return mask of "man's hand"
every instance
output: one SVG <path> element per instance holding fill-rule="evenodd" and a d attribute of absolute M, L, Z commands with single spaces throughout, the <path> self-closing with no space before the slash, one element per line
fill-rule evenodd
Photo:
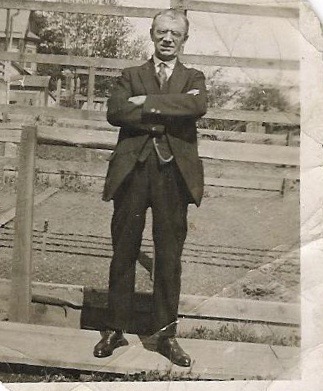
<path fill-rule="evenodd" d="M 146 96 L 145 95 L 141 95 L 139 96 L 134 96 L 129 98 L 128 101 L 136 105 L 136 106 L 140 106 L 144 104 L 146 100 Z"/>

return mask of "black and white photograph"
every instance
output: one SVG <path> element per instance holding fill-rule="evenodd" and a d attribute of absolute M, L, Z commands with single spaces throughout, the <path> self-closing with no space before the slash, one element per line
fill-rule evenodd
<path fill-rule="evenodd" d="M 134 390 L 145 381 L 152 386 L 190 387 L 246 384 L 264 390 L 282 383 L 297 387 L 302 381 L 319 374 L 323 356 L 318 347 L 322 344 L 322 307 L 314 299 L 322 296 L 321 238 L 322 234 L 323 141 L 321 104 L 323 100 L 323 31 L 316 6 L 302 0 L 0 0 L 0 389 L 17 390 L 74 390 L 78 385 L 87 390 L 103 390 L 105 386 Z"/>

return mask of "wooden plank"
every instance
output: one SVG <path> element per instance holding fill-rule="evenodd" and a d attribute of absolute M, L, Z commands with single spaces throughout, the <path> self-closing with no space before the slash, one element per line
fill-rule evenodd
<path fill-rule="evenodd" d="M 38 175 L 43 174 L 64 176 L 65 175 L 72 175 L 77 176 L 99 178 L 104 180 L 108 166 L 108 161 L 97 162 L 99 163 L 89 162 L 65 161 L 47 159 L 36 159 L 36 166 Z M 16 165 L 13 161 L 4 168 L 8 171 L 16 171 L 17 161 L 16 159 Z"/>
<path fill-rule="evenodd" d="M 238 57 L 226 56 L 204 55 L 186 54 L 179 56 L 183 62 L 189 64 L 194 65 L 215 66 L 241 68 L 273 69 L 286 70 L 290 70 L 299 71 L 299 61 L 297 60 L 280 59 L 268 58 Z"/>
<path fill-rule="evenodd" d="M 95 80 L 95 69 L 93 66 L 89 68 L 88 85 L 87 105 L 87 108 L 91 110 L 93 110 L 94 98 Z"/>
<path fill-rule="evenodd" d="M 71 145 L 94 148 L 99 149 L 114 149 L 116 145 L 118 138 L 118 133 L 116 132 L 100 131 L 81 129 L 64 128 L 45 126 L 39 126 L 38 135 L 38 140 L 39 144 L 48 144 Z"/>
<path fill-rule="evenodd" d="M 3 362 L 64 368 L 72 368 L 76 369 L 102 372 L 133 373 L 155 371 L 157 367 L 160 372 L 168 372 L 185 376 L 185 374 L 203 379 L 241 379 L 254 378 L 258 376 L 264 379 L 269 378 L 282 379 L 299 377 L 298 371 L 292 372 L 298 362 L 300 349 L 292 347 L 271 347 L 266 345 L 231 342 L 179 339 L 179 344 L 193 357 L 194 362 L 191 368 L 184 368 L 173 365 L 164 357 L 156 352 L 147 349 L 148 345 L 153 348 L 153 341 L 145 339 L 140 340 L 136 335 L 126 335 L 129 345 L 115 350 L 112 356 L 102 359 L 95 358 L 92 354 L 93 348 L 99 339 L 99 333 L 95 332 L 55 327 L 20 324 L 16 324 L 9 322 L 0 322 L 0 355 Z"/>
<path fill-rule="evenodd" d="M 263 163 L 240 162 L 236 161 L 202 158 L 206 177 L 218 177 L 225 176 L 226 178 L 237 177 L 237 169 L 241 177 L 247 178 L 252 177 L 261 179 L 268 178 L 274 178 L 278 179 L 285 178 L 295 180 L 299 180 L 300 176 L 300 166 L 291 166 L 275 165 Z"/>
<path fill-rule="evenodd" d="M 95 69 L 95 76 L 102 76 L 119 77 L 121 74 L 121 70 L 99 70 Z M 81 74 L 87 75 L 89 74 L 89 70 L 84 68 L 79 68 L 74 72 L 78 75 L 82 75 Z M 290 88 L 292 88 L 291 86 Z"/>
<path fill-rule="evenodd" d="M 93 130 L 74 128 L 68 128 L 53 126 L 39 126 L 38 137 L 39 143 L 50 144 L 73 145 L 101 149 L 113 149 L 117 142 L 118 136 L 118 132 L 114 131 L 107 131 Z M 246 144 L 251 144 L 255 140 L 259 142 L 278 141 L 282 143 L 287 139 L 285 135 L 268 138 L 267 135 L 262 135 L 223 131 L 207 131 L 207 135 L 212 135 L 216 137 L 218 142 L 224 143 L 234 141 L 233 145 L 242 147 L 240 142 L 252 141 Z M 22 130 L 10 129 L 12 130 L 0 129 L 0 142 L 4 142 L 19 143 L 19 138 Z M 215 140 L 203 140 L 203 139 L 198 142 L 203 143 L 211 144 L 215 142 Z M 107 125 L 106 129 L 110 127 Z"/>
<path fill-rule="evenodd" d="M 280 135 L 264 134 L 254 134 L 242 132 L 236 132 L 211 129 L 204 129 L 198 128 L 198 134 L 202 136 L 212 136 L 212 139 L 219 141 L 233 141 L 237 142 L 260 143 L 280 145 L 286 145 L 286 136 L 282 134 Z M 82 124 L 84 128 L 89 128 L 93 126 L 93 130 L 89 129 L 83 136 L 85 137 L 90 132 L 96 130 L 105 130 L 103 131 L 112 130 L 116 135 L 119 129 L 119 128 L 112 126 L 107 122 L 93 121 L 89 121 L 89 125 L 84 123 L 84 121 L 75 122 L 75 120 L 70 120 L 66 119 L 66 123 L 64 120 L 59 120 L 64 126 L 57 127 L 58 123 L 54 126 L 39 126 L 39 130 L 46 129 L 46 138 L 50 139 L 52 135 L 54 140 L 60 136 L 60 131 L 62 135 L 61 137 L 66 137 L 65 132 L 75 133 L 75 137 L 83 132 Z M 0 127 L 0 142 L 9 142 L 20 143 L 21 125 L 16 125 L 12 125 L 11 128 Z M 72 124 L 76 126 L 73 128 L 65 127 L 69 124 Z M 72 138 L 72 134 L 68 136 Z"/>
<path fill-rule="evenodd" d="M 17 192 L 14 245 L 12 264 L 12 284 L 10 308 L 10 320 L 15 321 L 28 323 L 30 315 L 31 291 L 31 275 L 32 253 L 33 208 L 34 198 L 34 174 L 35 158 L 37 139 L 37 128 L 35 126 L 23 128 L 21 137 L 20 148 L 19 166 Z"/>
<path fill-rule="evenodd" d="M 93 57 L 76 56 L 66 55 L 46 54 L 42 54 L 38 53 L 34 54 L 17 52 L 12 52 L 0 51 L 0 59 L 5 61 L 30 62 L 71 66 L 77 66 L 103 68 L 109 68 L 122 69 L 126 67 L 139 65 L 145 62 L 144 60 L 132 60 L 111 58 Z"/>
<path fill-rule="evenodd" d="M 59 189 L 53 188 L 48 188 L 42 193 L 35 196 L 34 201 L 34 206 L 36 206 L 46 200 L 53 195 L 58 192 Z M 16 212 L 16 208 L 14 207 L 0 215 L 0 227 L 4 226 L 6 224 L 10 221 L 14 219 Z"/>
<path fill-rule="evenodd" d="M 135 17 L 144 18 L 151 18 L 162 9 L 159 8 L 131 7 L 119 6 L 115 6 L 107 4 L 102 5 L 98 4 L 87 4 L 75 3 L 42 1 L 20 0 L 0 0 L 0 8 L 5 8 L 27 10 L 33 10 L 58 12 L 67 13 L 78 13 L 94 15 L 117 16 Z"/>
<path fill-rule="evenodd" d="M 265 112 L 261 111 L 241 110 L 234 110 L 211 108 L 213 109 L 209 109 L 205 118 L 221 119 L 226 120 L 238 120 L 248 122 L 253 122 L 276 123 L 285 124 L 300 125 L 300 115 L 296 114 L 284 112 Z"/>
<path fill-rule="evenodd" d="M 56 101 L 55 103 L 58 108 L 60 105 L 61 96 L 61 92 L 62 88 L 61 89 L 62 84 L 62 80 L 60 77 L 57 82 L 56 93 Z"/>
<path fill-rule="evenodd" d="M 201 136 L 212 136 L 212 139 L 219 141 L 231 141 L 253 143 L 259 143 L 279 145 L 286 145 L 286 135 L 282 134 L 265 134 L 253 133 L 230 131 L 220 130 L 214 129 L 210 129 L 198 128 L 198 134 Z M 0 135 L 1 138 L 1 132 Z"/>
<path fill-rule="evenodd" d="M 87 162 L 63 161 L 48 159 L 37 159 L 36 162 L 37 171 L 38 175 L 42 174 L 55 175 L 72 175 L 76 176 L 98 178 L 104 180 L 108 166 L 108 161 L 96 162 Z M 252 189 L 278 191 L 278 185 L 283 177 L 288 177 L 292 179 L 296 179 L 299 177 L 298 173 L 289 172 L 278 168 L 275 175 L 269 173 L 262 177 L 251 176 L 246 169 L 245 177 L 239 178 L 232 177 L 221 178 L 205 177 L 205 186 L 213 186 L 237 188 L 247 188 Z M 16 158 L 0 158 L 0 162 L 4 161 L 6 171 L 15 171 L 18 163 Z M 242 161 L 241 156 L 237 156 L 237 161 Z M 273 181 L 269 178 L 278 178 Z"/>
<path fill-rule="evenodd" d="M 17 126 L 16 128 L 8 129 L 0 129 L 0 142 L 7 142 L 16 143 L 20 143 L 21 133 L 21 126 L 20 129 Z"/>
<path fill-rule="evenodd" d="M 200 157 L 214 159 L 261 163 L 278 164 L 283 164 L 295 166 L 299 166 L 300 152 L 298 147 L 294 147 L 280 146 L 247 144 L 237 143 L 233 142 L 229 143 L 217 141 L 199 140 L 199 153 Z"/>
<path fill-rule="evenodd" d="M 268 191 L 281 191 L 282 184 L 282 180 L 264 180 L 251 178 L 245 179 L 239 177 L 237 178 L 214 178 L 206 177 L 204 181 L 205 185 L 215 187 L 221 187 L 243 189 L 265 190 Z"/>
<path fill-rule="evenodd" d="M 147 60 L 135 60 L 95 57 L 90 57 L 66 55 L 42 54 L 37 53 L 33 54 L 29 53 L 13 52 L 0 51 L 0 60 L 6 61 L 27 62 L 31 62 L 71 66 L 82 67 L 110 68 L 121 69 L 131 66 L 137 66 L 142 64 Z M 208 55 L 181 54 L 180 59 L 186 64 L 206 66 L 239 67 L 268 69 L 291 70 L 299 71 L 299 61 L 283 59 L 240 57 Z"/>
<path fill-rule="evenodd" d="M 268 323 L 284 325 L 296 326 L 300 325 L 300 305 L 298 304 L 260 301 L 241 299 L 222 298 L 214 296 L 206 299 L 201 300 L 199 304 L 196 303 L 195 308 L 185 312 L 186 318 L 190 316 L 195 317 L 218 319 L 226 320 L 245 321 L 261 323 Z"/>
<path fill-rule="evenodd" d="M 30 118 L 32 116 L 49 116 L 55 118 L 64 118 L 95 121 L 99 122 L 100 121 L 106 123 L 106 113 L 97 111 L 83 110 L 67 108 L 26 106 L 14 105 L 8 105 L 2 104 L 0 107 L 1 112 L 17 115 L 24 115 Z M 261 112 L 237 110 L 215 109 L 209 109 L 204 118 L 217 119 L 238 120 L 248 122 L 261 122 L 283 124 L 290 124 L 299 125 L 299 116 L 293 114 L 281 112 L 278 113 L 274 112 Z"/>
<path fill-rule="evenodd" d="M 20 124 L 15 123 L 9 122 L 11 123 L 0 123 L 0 133 L 2 130 L 15 129 L 20 129 L 21 131 L 22 125 Z"/>
<path fill-rule="evenodd" d="M 181 294 L 179 305 L 179 314 L 181 318 L 219 321 L 250 322 L 262 324 L 300 327 L 300 305 L 292 303 L 271 302 L 231 298 L 212 297 L 195 295 L 187 295 Z M 52 283 L 32 282 L 33 294 L 55 297 L 73 302 L 77 305 L 82 305 L 83 301 L 83 286 L 57 284 Z M 1 296 L 3 298 L 9 297 L 9 286 L 10 280 L 4 279 L 0 279 L 2 289 Z"/>
<path fill-rule="evenodd" d="M 294 19 L 299 17 L 299 12 L 298 7 L 292 7 L 257 5 L 249 5 L 235 4 L 215 2 L 211 2 L 191 0 L 171 0 L 172 7 L 190 11 L 204 12 L 213 13 L 236 14 L 240 15 L 261 16 L 269 17 L 288 18 L 292 18 Z"/>

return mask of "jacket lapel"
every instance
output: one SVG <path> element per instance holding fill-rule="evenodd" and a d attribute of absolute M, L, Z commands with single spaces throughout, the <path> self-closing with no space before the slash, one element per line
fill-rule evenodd
<path fill-rule="evenodd" d="M 188 78 L 188 75 L 187 68 L 185 68 L 181 62 L 177 61 L 173 71 L 173 73 L 170 79 L 169 80 L 169 87 L 168 92 L 171 93 L 181 93 L 183 90 Z"/>
<path fill-rule="evenodd" d="M 160 94 L 159 83 L 155 71 L 154 63 L 152 58 L 141 67 L 140 66 L 139 74 L 142 82 L 145 88 L 147 94 Z M 173 71 L 173 73 L 169 81 L 168 93 L 181 93 L 188 79 L 188 75 L 187 68 L 185 68 L 181 62 L 177 61 Z"/>
<path fill-rule="evenodd" d="M 156 75 L 155 70 L 153 59 L 150 59 L 149 61 L 144 64 L 143 65 L 143 66 L 139 68 L 139 74 L 142 82 L 145 88 L 147 94 L 159 94 L 160 90 L 158 80 Z"/>

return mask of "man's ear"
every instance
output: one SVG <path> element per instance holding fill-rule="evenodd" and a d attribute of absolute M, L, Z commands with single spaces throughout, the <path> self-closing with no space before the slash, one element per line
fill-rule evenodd
<path fill-rule="evenodd" d="M 151 27 L 150 31 L 150 35 L 152 41 L 153 39 L 153 30 Z"/>
<path fill-rule="evenodd" d="M 184 43 L 186 43 L 187 39 L 188 41 L 189 36 L 187 33 L 184 38 Z"/>

